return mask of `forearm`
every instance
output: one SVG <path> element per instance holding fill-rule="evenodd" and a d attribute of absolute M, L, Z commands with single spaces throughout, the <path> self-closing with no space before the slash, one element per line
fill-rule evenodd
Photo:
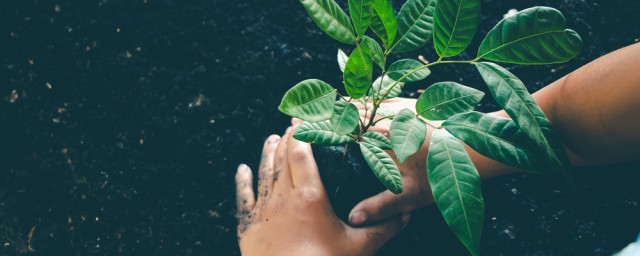
<path fill-rule="evenodd" d="M 640 88 L 640 44 L 636 44 L 608 54 L 584 66 L 533 94 L 534 99 L 545 113 L 553 126 L 555 132 L 562 140 L 573 166 L 601 164 L 635 160 L 640 156 Z M 479 154 L 468 147 L 471 157 L 481 175 L 484 179 L 518 171 Z M 492 114 L 509 117 L 504 111 L 499 111 Z"/>

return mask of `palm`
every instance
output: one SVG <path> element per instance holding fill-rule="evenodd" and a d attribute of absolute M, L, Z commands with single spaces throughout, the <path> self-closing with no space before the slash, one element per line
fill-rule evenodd
<path fill-rule="evenodd" d="M 387 151 L 397 164 L 402 176 L 404 187 L 404 191 L 400 194 L 394 194 L 387 190 L 373 197 L 366 199 L 360 203 L 352 210 L 350 220 L 351 224 L 358 225 L 371 221 L 380 220 L 401 213 L 406 213 L 427 205 L 433 203 L 433 199 L 427 177 L 426 160 L 428 152 L 429 141 L 427 140 L 416 154 L 410 157 L 403 163 L 399 163 L 393 151 Z M 380 106 L 395 113 L 405 108 L 414 110 L 416 99 L 400 98 L 393 98 L 395 99 L 385 100 Z M 388 137 L 391 121 L 387 119 L 379 122 L 370 128 L 370 131 L 377 131 Z M 360 104 L 356 104 L 360 111 L 361 117 L 367 119 L 370 115 L 370 111 L 365 111 L 364 105 Z M 363 210 L 367 213 L 358 217 L 355 213 Z M 381 117 L 377 116 L 373 119 L 378 119 Z M 364 215 L 364 219 L 360 218 Z M 429 137 L 426 133 L 425 136 Z"/>

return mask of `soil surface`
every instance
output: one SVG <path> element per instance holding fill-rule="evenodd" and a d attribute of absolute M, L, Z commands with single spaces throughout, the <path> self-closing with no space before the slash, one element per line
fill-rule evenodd
<path fill-rule="evenodd" d="M 69 1 L 26 0 L 0 1 L 0 255 L 239 255 L 235 231 L 234 175 L 237 164 L 246 163 L 256 170 L 263 140 L 270 134 L 283 132 L 290 120 L 275 109 L 285 91 L 302 79 L 317 78 L 338 86 L 342 78 L 335 59 L 337 47 L 349 51 L 352 47 L 335 42 L 317 28 L 298 1 L 254 0 L 231 1 L 213 0 L 103 0 Z M 483 183 L 486 217 L 482 248 L 483 255 L 609 255 L 633 240 L 640 229 L 640 162 L 578 170 L 579 194 L 570 195 L 561 180 L 551 176 L 512 175 Z M 603 54 L 638 41 L 640 34 L 640 2 L 621 0 L 531 0 L 505 1 L 487 0 L 483 2 L 483 19 L 476 39 L 461 59 L 470 59 L 482 38 L 509 9 L 544 5 L 558 8 L 566 15 L 568 25 L 582 36 L 585 46 L 581 54 L 569 63 L 549 66 L 509 67 L 534 91 Z M 434 206 L 416 212 L 408 229 L 383 249 L 380 255 L 466 255 L 465 250 L 448 229 Z M 334 155 L 335 162 L 320 161 L 329 192 L 334 200 L 339 215 L 344 217 L 353 204 L 381 189 L 370 172 L 354 171 L 343 163 L 342 155 Z M 408 85 L 404 96 L 416 96 L 414 92 L 438 81 L 452 80 L 484 90 L 481 78 L 471 66 L 437 66 L 426 81 Z M 414 58 L 419 53 L 434 61 L 435 54 L 430 46 L 421 52 L 397 56 Z M 496 110 L 495 104 L 487 99 L 479 109 L 483 111 Z M 397 11 L 404 1 L 395 1 Z M 346 8 L 346 0 L 337 2 Z"/>

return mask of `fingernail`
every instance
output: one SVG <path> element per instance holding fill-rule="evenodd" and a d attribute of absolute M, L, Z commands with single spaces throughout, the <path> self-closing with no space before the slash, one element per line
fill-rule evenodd
<path fill-rule="evenodd" d="M 362 212 L 356 212 L 352 214 L 349 219 L 350 223 L 354 225 L 358 225 L 363 224 L 366 220 L 366 215 Z"/>
<path fill-rule="evenodd" d="M 239 172 L 244 174 L 245 173 L 249 170 L 248 166 L 245 164 L 241 164 L 238 166 L 238 170 Z"/>

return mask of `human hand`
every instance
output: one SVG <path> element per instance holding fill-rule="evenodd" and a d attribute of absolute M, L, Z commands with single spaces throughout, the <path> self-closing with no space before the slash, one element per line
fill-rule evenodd
<path fill-rule="evenodd" d="M 265 141 L 259 173 L 258 196 L 256 201 L 254 196 L 252 172 L 246 165 L 239 165 L 236 176 L 238 215 L 238 240 L 243 255 L 372 255 L 385 243 L 402 229 L 409 222 L 409 214 L 404 214 L 365 228 L 353 228 L 338 219 L 331 206 L 320 178 L 310 145 L 296 140 L 292 138 L 292 127 L 290 127 L 282 138 L 276 135 L 271 136 Z"/>
<path fill-rule="evenodd" d="M 349 216 L 349 222 L 353 225 L 361 225 L 377 221 L 383 220 L 391 216 L 403 213 L 409 213 L 414 210 L 433 203 L 434 201 L 428 179 L 426 165 L 426 160 L 428 153 L 429 140 L 427 138 L 417 153 L 410 157 L 403 163 L 399 163 L 396 157 L 392 150 L 386 151 L 394 160 L 399 169 L 402 176 L 403 184 L 403 192 L 399 194 L 394 194 L 387 190 L 362 201 L 353 208 Z M 415 108 L 416 99 L 402 98 L 395 98 L 381 102 L 381 106 L 396 113 L 405 108 L 411 109 L 413 111 Z M 379 122 L 374 126 L 370 127 L 368 131 L 373 131 L 381 133 L 388 137 L 391 121 L 386 119 Z M 365 113 L 364 105 L 354 102 L 360 112 L 362 118 L 368 119 L 370 114 L 370 110 Z M 429 129 L 425 136 L 429 138 L 433 129 Z M 430 123 L 438 125 L 440 124 L 433 121 Z M 376 121 L 381 117 L 375 116 Z"/>

